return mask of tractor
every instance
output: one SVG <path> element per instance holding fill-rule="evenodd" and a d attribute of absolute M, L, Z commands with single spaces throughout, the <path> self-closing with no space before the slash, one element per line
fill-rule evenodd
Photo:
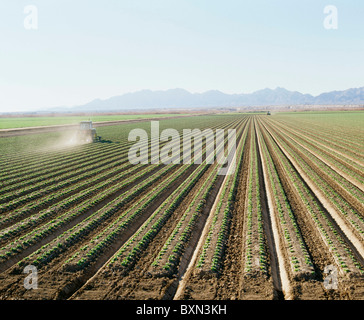
<path fill-rule="evenodd" d="M 270 110 L 269 112 L 268 110 L 267 115 L 270 116 L 271 114 Z"/>
<path fill-rule="evenodd" d="M 98 136 L 97 135 L 96 130 L 92 125 L 92 121 L 81 121 L 79 127 L 77 134 L 79 141 L 86 142 L 91 142 L 100 141 L 102 137 Z"/>

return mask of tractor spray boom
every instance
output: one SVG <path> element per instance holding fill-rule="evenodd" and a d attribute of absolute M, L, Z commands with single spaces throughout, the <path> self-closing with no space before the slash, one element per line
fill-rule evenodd
<path fill-rule="evenodd" d="M 79 126 L 78 133 L 78 138 L 80 141 L 87 142 L 92 142 L 99 141 L 101 140 L 101 136 L 97 136 L 96 130 L 92 125 L 92 121 L 81 121 Z"/>

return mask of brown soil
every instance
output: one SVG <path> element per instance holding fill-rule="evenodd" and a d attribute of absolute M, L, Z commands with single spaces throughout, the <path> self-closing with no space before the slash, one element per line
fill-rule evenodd
<path fill-rule="evenodd" d="M 74 295 L 71 299 L 88 299 L 95 296 L 95 291 L 104 290 L 104 296 L 108 299 L 146 299 L 150 298 L 155 299 L 162 299 L 165 295 L 169 295 L 167 291 L 177 278 L 159 277 L 151 277 L 148 271 L 149 267 L 164 244 L 180 218 L 188 207 L 193 196 L 202 185 L 204 178 L 208 175 L 209 171 L 207 171 L 190 193 L 183 201 L 175 212 L 171 216 L 158 234 L 149 245 L 147 249 L 133 269 L 128 274 L 124 275 L 114 271 L 113 278 L 117 279 L 111 288 L 104 287 L 105 280 L 111 272 L 107 267 L 96 277 Z"/>
<path fill-rule="evenodd" d="M 171 299 L 174 295 L 177 286 L 192 255 L 203 226 L 212 203 L 211 199 L 214 199 L 221 184 L 222 178 L 218 180 L 208 200 L 200 220 L 196 231 L 182 257 L 178 273 L 171 277 L 152 277 L 148 271 L 151 264 L 162 247 L 180 218 L 187 208 L 195 193 L 199 190 L 212 169 L 211 167 L 197 183 L 197 184 L 163 227 L 159 233 L 148 247 L 146 251 L 133 269 L 126 275 L 121 274 L 116 277 L 122 280 L 113 283 L 111 290 L 105 289 L 104 296 L 108 299 L 146 299 L 150 298 L 157 299 Z M 94 297 L 95 293 L 99 294 L 101 289 L 105 283 L 105 277 L 108 277 L 111 272 L 114 272 L 113 279 L 116 271 L 111 271 L 106 267 L 102 272 L 85 286 L 80 289 L 71 299 L 90 299 L 90 297 Z"/>
<path fill-rule="evenodd" d="M 271 300 L 274 296 L 278 296 L 274 289 L 272 280 L 270 276 L 270 269 L 266 275 L 261 272 L 247 275 L 244 271 L 244 251 L 246 240 L 246 233 L 242 232 L 245 226 L 245 214 L 247 206 L 247 183 L 249 183 L 247 174 L 249 166 L 251 148 L 251 135 L 255 133 L 253 129 L 253 125 L 251 122 L 243 157 L 243 161 L 239 183 L 236 198 L 236 203 L 231 225 L 231 230 L 226 252 L 226 257 L 222 273 L 218 280 L 217 298 L 222 299 L 229 299 L 233 300 L 237 299 L 246 300 L 264 299 Z M 266 199 L 263 199 L 265 192 L 260 192 L 263 211 L 266 211 Z M 264 218 L 265 230 L 269 232 L 268 228 L 269 224 Z M 260 181 L 261 191 L 265 188 Z M 253 243 L 252 246 L 258 246 L 258 243 Z M 260 175 L 262 181 L 262 177 L 260 173 Z"/>
<path fill-rule="evenodd" d="M 323 286 L 323 278 L 327 276 L 323 273 L 325 266 L 335 263 L 330 255 L 327 246 L 323 243 L 316 227 L 311 219 L 305 209 L 298 194 L 292 190 L 294 189 L 291 179 L 288 179 L 283 167 L 280 166 L 277 156 L 274 152 L 270 152 L 273 154 L 282 179 L 284 186 L 287 191 L 290 202 L 294 209 L 301 231 L 309 249 L 311 257 L 315 265 L 316 279 L 306 282 L 301 281 L 294 284 L 296 296 L 300 299 L 356 299 L 361 296 L 362 289 L 358 284 L 363 283 L 362 277 L 347 279 L 341 275 L 339 278 L 339 290 L 326 290 Z M 363 264 L 360 256 L 353 245 L 342 231 L 343 224 L 337 225 L 333 218 L 330 223 L 334 224 L 337 230 L 345 240 Z M 305 174 L 299 168 L 293 159 L 286 154 L 290 161 L 294 166 L 296 171 L 306 184 Z M 327 212 L 326 207 L 330 203 L 324 199 L 321 209 Z M 306 185 L 312 189 L 313 195 L 317 195 L 318 193 L 313 184 Z M 351 290 L 348 288 L 355 288 L 358 287 L 358 291 Z M 276 141 L 277 145 L 281 148 L 278 142 Z"/>
<path fill-rule="evenodd" d="M 43 244 L 47 243 L 85 217 L 80 218 L 41 241 L 7 265 L 3 264 L 0 276 L 0 299 L 122 299 L 126 300 L 145 299 L 244 300 L 298 299 L 303 300 L 334 299 L 364 299 L 364 279 L 355 275 L 350 277 L 339 274 L 339 288 L 335 290 L 325 290 L 323 283 L 325 276 L 324 269 L 329 264 L 335 264 L 334 258 L 298 193 L 298 189 L 290 178 L 284 164 L 297 174 L 298 179 L 308 188 L 314 202 L 319 203 L 324 212 L 331 215 L 331 222 L 357 257 L 362 257 L 362 251 L 355 239 L 355 235 L 336 214 L 330 203 L 281 145 L 275 135 L 281 136 L 269 122 L 252 115 L 247 123 L 248 134 L 244 151 L 234 209 L 232 213 L 228 238 L 225 249 L 225 258 L 219 273 L 201 275 L 194 273 L 194 258 L 197 254 L 212 208 L 224 183 L 224 177 L 219 178 L 209 197 L 188 244 L 181 258 L 178 270 L 169 276 L 153 276 L 147 271 L 184 212 L 212 169 L 211 165 L 165 223 L 157 235 L 141 253 L 135 265 L 128 272 L 113 269 L 107 264 L 117 251 L 183 180 L 188 179 L 193 170 L 184 175 L 143 213 L 142 217 L 133 222 L 128 231 L 114 241 L 104 253 L 90 267 L 78 272 L 68 272 L 63 268 L 64 262 L 119 216 L 120 212 L 116 213 L 83 237 L 70 248 L 39 269 L 39 290 L 26 290 L 22 284 L 26 275 L 22 273 L 22 269 L 14 265 L 20 258 L 33 252 Z M 290 272 L 283 242 L 283 235 L 278 230 L 271 190 L 267 176 L 267 166 L 262 155 L 262 143 L 266 143 L 268 150 L 292 209 L 301 234 L 315 268 L 315 277 L 310 279 L 295 279 Z M 256 136 L 260 190 L 260 201 L 262 206 L 266 248 L 269 258 L 269 267 L 267 272 L 244 272 L 244 261 L 247 195 L 248 171 L 250 165 L 251 135 Z M 143 195 L 153 187 L 151 187 L 122 209 L 130 207 Z M 285 159 L 280 158 L 274 149 L 278 147 Z M 146 121 L 149 119 L 127 120 L 127 122 Z M 299 153 L 305 161 L 311 163 L 303 154 Z M 336 190 L 334 182 L 328 180 L 330 185 Z M 182 288 L 177 297 L 175 291 Z M 262 137 L 258 139 L 258 133 L 262 133 Z M 106 199 L 100 208 L 107 204 Z M 236 125 L 245 123 L 237 121 Z M 358 261 L 364 266 L 363 260 Z"/>
<path fill-rule="evenodd" d="M 292 157 L 288 155 L 277 140 L 273 137 L 277 144 L 289 159 L 299 173 L 300 175 L 320 201 L 323 206 L 330 214 L 333 220 L 339 226 L 338 229 L 343 231 L 348 240 L 353 244 L 354 248 L 359 254 L 359 258 L 362 260 L 364 256 L 364 249 L 363 240 L 361 236 L 356 229 L 350 225 L 346 218 L 342 217 L 342 215 L 333 205 L 327 198 L 323 193 L 312 181 L 309 177 L 306 172 L 304 172 L 298 164 Z M 300 151 L 293 147 L 293 151 L 294 150 L 309 164 L 311 168 L 315 168 L 320 174 L 321 177 L 321 173 L 319 168 L 318 168 L 303 154 Z M 336 183 L 332 182 L 331 178 L 327 178 L 324 174 L 326 182 L 338 193 L 343 190 L 341 187 L 339 188 Z M 354 208 L 357 201 L 354 203 L 350 203 Z M 359 212 L 361 212 L 359 208 Z"/>

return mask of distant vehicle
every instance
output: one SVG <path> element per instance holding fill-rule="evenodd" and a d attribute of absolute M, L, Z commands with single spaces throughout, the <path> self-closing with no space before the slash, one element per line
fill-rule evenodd
<path fill-rule="evenodd" d="M 271 115 L 270 110 L 269 112 L 268 110 L 267 115 Z"/>
<path fill-rule="evenodd" d="M 85 142 L 91 142 L 100 141 L 102 137 L 98 136 L 97 135 L 96 130 L 92 125 L 92 121 L 81 121 L 79 127 L 77 135 L 79 140 Z"/>

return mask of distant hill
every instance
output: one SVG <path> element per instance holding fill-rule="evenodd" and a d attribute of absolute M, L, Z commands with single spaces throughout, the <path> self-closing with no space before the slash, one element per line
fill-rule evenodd
<path fill-rule="evenodd" d="M 335 91 L 321 94 L 315 98 L 315 104 L 363 104 L 364 102 L 364 87 L 360 87 L 362 88 L 354 88 L 343 91 Z"/>
<path fill-rule="evenodd" d="M 69 111 L 77 112 L 90 111 L 121 111 L 157 109 L 177 109 L 200 108 L 266 106 L 291 105 L 343 105 L 364 104 L 364 87 L 350 89 L 343 91 L 334 91 L 321 94 L 315 97 L 309 94 L 305 94 L 295 91 L 290 91 L 279 87 L 275 89 L 265 89 L 254 92 L 250 94 L 228 94 L 215 90 L 208 91 L 203 93 L 191 93 L 183 89 L 173 89 L 162 91 L 143 90 L 114 97 L 104 100 L 96 99 L 84 105 L 68 108 Z M 61 107 L 52 109 L 60 111 Z"/>

